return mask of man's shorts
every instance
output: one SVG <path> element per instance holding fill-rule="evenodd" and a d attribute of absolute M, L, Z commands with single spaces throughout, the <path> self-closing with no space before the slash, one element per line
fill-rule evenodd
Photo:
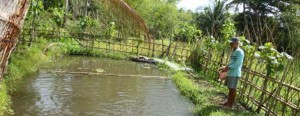
<path fill-rule="evenodd" d="M 238 84 L 239 77 L 233 77 L 227 76 L 226 78 L 226 82 L 225 83 L 228 88 L 235 89 L 237 88 L 237 84 Z"/>

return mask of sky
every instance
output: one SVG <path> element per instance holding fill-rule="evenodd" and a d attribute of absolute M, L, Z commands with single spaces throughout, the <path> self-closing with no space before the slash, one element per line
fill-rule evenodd
<path fill-rule="evenodd" d="M 214 0 L 181 0 L 177 5 L 177 6 L 179 9 L 182 8 L 185 10 L 190 10 L 195 12 L 196 10 L 200 11 L 204 9 L 205 7 L 209 7 L 208 6 L 213 4 Z M 229 11 L 230 13 L 234 13 L 235 12 L 235 8 L 231 8 Z M 241 12 L 242 6 L 239 6 L 239 8 L 238 12 Z M 232 0 L 227 1 L 229 2 Z"/>
<path fill-rule="evenodd" d="M 177 5 L 178 8 L 183 8 L 185 10 L 190 10 L 194 11 L 198 8 L 201 7 L 199 8 L 203 8 L 209 6 L 209 4 L 213 1 L 211 0 L 181 0 Z"/>

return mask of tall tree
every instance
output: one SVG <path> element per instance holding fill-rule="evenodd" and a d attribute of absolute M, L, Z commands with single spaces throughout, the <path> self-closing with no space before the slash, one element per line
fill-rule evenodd
<path fill-rule="evenodd" d="M 17 39 L 21 31 L 24 20 L 28 9 L 30 4 L 29 5 L 30 0 L 1 0 L 0 3 L 0 42 L 1 40 L 0 47 L 0 79 L 2 79 L 4 73 L 8 62 L 9 57 L 17 43 Z"/>
<path fill-rule="evenodd" d="M 299 11 L 300 0 L 242 0 L 234 0 L 230 3 L 236 5 L 243 4 L 244 8 L 244 12 L 239 14 L 235 17 L 236 25 L 238 29 L 239 33 L 244 34 L 249 39 L 260 44 L 267 42 L 272 42 L 277 45 L 280 51 L 286 51 L 291 52 L 296 50 L 295 47 L 300 45 L 300 44 L 296 44 L 298 40 L 299 35 L 296 33 L 299 33 L 299 27 L 298 23 L 299 15 L 300 9 Z"/>
<path fill-rule="evenodd" d="M 146 23 L 150 29 L 153 34 L 155 38 L 164 38 L 171 37 L 176 29 L 177 28 L 179 28 L 178 23 L 179 25 L 180 20 L 185 18 L 184 17 L 180 15 L 185 13 L 179 13 L 181 12 L 177 9 L 176 4 L 179 0 L 130 0 L 126 0 L 145 20 Z"/>

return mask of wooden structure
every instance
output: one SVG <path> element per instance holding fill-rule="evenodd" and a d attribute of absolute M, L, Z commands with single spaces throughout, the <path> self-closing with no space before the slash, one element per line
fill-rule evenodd
<path fill-rule="evenodd" d="M 125 53 L 138 55 L 149 56 L 159 57 L 163 55 L 163 56 L 168 57 L 175 59 L 185 59 L 189 56 L 190 50 L 184 47 L 179 47 L 179 43 L 182 46 L 188 46 L 186 43 L 172 42 L 167 43 L 166 40 L 156 40 L 154 44 L 146 39 L 144 38 L 141 39 L 129 38 L 113 37 L 112 39 L 106 39 L 106 36 L 98 34 L 80 33 L 71 33 L 62 31 L 44 30 L 35 30 L 34 33 L 34 37 L 43 38 L 44 38 L 50 41 L 56 41 L 58 40 L 62 42 L 70 42 L 74 45 L 88 49 L 97 50 L 112 51 Z M 22 34 L 20 38 L 20 42 L 28 41 L 29 40 L 25 38 L 30 38 L 30 36 L 32 36 L 31 32 L 34 32 L 28 29 L 24 29 Z M 33 42 L 38 42 L 39 40 L 34 39 Z M 52 39 L 55 38 L 57 39 Z"/>

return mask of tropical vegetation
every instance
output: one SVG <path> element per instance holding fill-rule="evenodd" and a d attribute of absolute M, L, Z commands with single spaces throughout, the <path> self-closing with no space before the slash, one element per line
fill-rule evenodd
<path fill-rule="evenodd" d="M 278 70 L 284 70 L 284 64 L 292 59 L 299 59 L 300 45 L 300 0 L 214 0 L 213 4 L 201 10 L 194 11 L 178 9 L 176 5 L 180 0 L 31 0 L 30 7 L 27 15 L 22 33 L 19 39 L 19 43 L 10 59 L 6 75 L 1 83 L 0 98 L 0 115 L 14 112 L 10 108 L 11 100 L 9 96 L 19 79 L 29 73 L 35 72 L 38 65 L 62 54 L 81 55 L 107 57 L 119 59 L 126 59 L 127 55 L 93 50 L 72 45 L 69 41 L 63 40 L 68 37 L 73 37 L 82 40 L 87 40 L 90 34 L 97 35 L 96 39 L 110 42 L 109 49 L 113 41 L 123 41 L 127 42 L 131 39 L 136 39 L 140 41 L 146 41 L 155 43 L 155 41 L 162 40 L 170 45 L 174 42 L 180 42 L 187 46 L 180 46 L 192 51 L 189 58 L 178 61 L 187 63 L 200 74 L 206 69 L 201 65 L 206 63 L 204 57 L 213 58 L 216 52 L 221 57 L 219 63 L 215 67 L 222 65 L 226 60 L 226 54 L 229 54 L 228 41 L 231 37 L 240 36 L 243 43 L 242 47 L 245 51 L 247 56 L 265 63 L 266 67 L 265 73 L 269 76 L 274 76 Z M 215 91 L 209 94 L 212 90 L 208 88 L 201 90 L 193 81 L 193 79 L 188 79 L 185 73 L 177 72 L 173 79 L 182 93 L 193 101 L 198 108 L 198 113 L 204 115 L 222 115 L 228 113 L 232 115 L 252 115 L 252 113 L 240 111 L 225 111 L 215 107 L 210 107 L 214 102 L 203 103 L 209 99 L 210 95 L 215 95 Z M 50 37 L 54 35 L 44 31 L 54 31 L 65 34 L 58 38 Z M 38 32 L 47 34 L 50 36 L 38 36 Z M 212 78 L 203 78 L 207 81 L 212 81 Z M 300 63 L 296 63 L 292 66 L 299 67 Z M 53 43 L 59 43 L 56 47 L 52 47 Z M 45 49 L 50 49 L 50 52 L 45 52 Z M 167 56 L 162 53 L 161 57 Z M 251 57 L 255 54 L 257 57 Z M 205 104 L 203 107 L 199 104 Z M 37 63 L 34 61 L 42 61 Z"/>

